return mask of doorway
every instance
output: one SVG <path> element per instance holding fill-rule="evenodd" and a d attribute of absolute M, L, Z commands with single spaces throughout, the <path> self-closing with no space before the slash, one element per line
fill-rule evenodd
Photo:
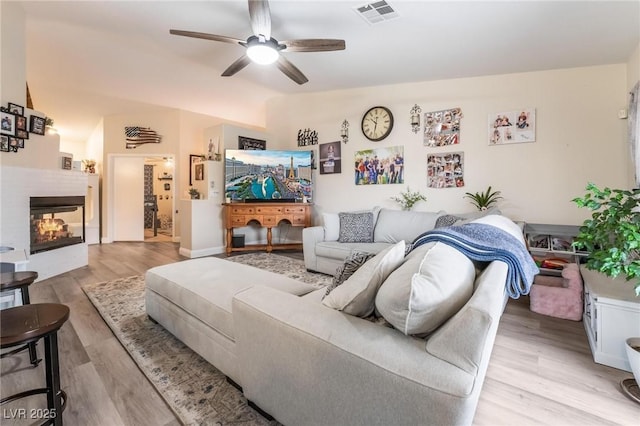
<path fill-rule="evenodd" d="M 110 203 L 107 212 L 111 241 L 142 241 L 146 242 L 167 241 L 174 241 L 175 210 L 174 159 L 172 155 L 152 154 L 114 154 L 109 156 L 110 185 L 109 194 Z"/>

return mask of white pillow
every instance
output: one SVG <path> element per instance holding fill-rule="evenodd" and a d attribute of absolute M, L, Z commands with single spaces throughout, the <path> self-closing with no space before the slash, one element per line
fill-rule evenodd
<path fill-rule="evenodd" d="M 342 311 L 348 314 L 363 317 L 373 314 L 376 295 L 379 287 L 392 272 L 403 262 L 405 250 L 405 242 L 401 241 L 396 244 L 382 251 L 363 265 L 349 278 L 343 283 L 332 291 L 321 302 L 328 307 Z"/>
<path fill-rule="evenodd" d="M 387 278 L 378 291 L 375 302 L 375 308 L 386 320 L 403 333 L 409 335 L 426 335 L 433 331 L 462 308 L 472 295 L 475 277 L 475 270 L 473 262 L 457 250 L 440 242 L 426 244 L 415 249 L 408 255 L 404 263 Z"/>
<path fill-rule="evenodd" d="M 488 215 L 481 218 L 476 219 L 469 223 L 480 223 L 494 226 L 503 230 L 509 233 L 515 237 L 515 238 L 524 243 L 523 233 L 520 227 L 514 222 L 510 219 L 504 216 L 500 215 Z"/>
<path fill-rule="evenodd" d="M 323 221 L 324 233 L 325 241 L 337 241 L 339 237 L 340 226 L 339 215 L 336 213 L 322 213 Z"/>

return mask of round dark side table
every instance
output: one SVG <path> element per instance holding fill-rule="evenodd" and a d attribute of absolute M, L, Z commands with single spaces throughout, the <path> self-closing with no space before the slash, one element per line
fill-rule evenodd
<path fill-rule="evenodd" d="M 47 393 L 47 409 L 42 411 L 45 420 L 44 424 L 62 425 L 62 413 L 66 405 L 67 398 L 65 392 L 61 390 L 60 383 L 57 332 L 69 318 L 69 309 L 66 305 L 52 303 L 30 304 L 0 310 L 0 349 L 31 343 L 43 338 L 45 350 L 45 371 L 46 387 L 28 390 L 0 399 L 0 405 L 33 395 Z"/>
<path fill-rule="evenodd" d="M 16 272 L 4 272 L 0 274 L 0 292 L 2 292 L 20 289 L 22 297 L 22 304 L 26 305 L 30 304 L 29 287 L 38 277 L 38 273 L 34 271 L 20 271 Z M 35 341 L 26 345 L 6 353 L 0 354 L 0 359 L 14 354 L 28 348 L 29 350 L 31 364 L 35 367 L 42 361 L 37 358 L 36 345 Z"/>

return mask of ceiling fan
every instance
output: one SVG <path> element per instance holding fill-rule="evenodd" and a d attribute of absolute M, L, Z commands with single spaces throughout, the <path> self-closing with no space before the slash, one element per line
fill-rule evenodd
<path fill-rule="evenodd" d="M 225 77 L 234 75 L 248 65 L 251 61 L 261 64 L 270 64 L 275 62 L 278 68 L 291 79 L 300 85 L 308 82 L 307 77 L 295 66 L 279 53 L 283 51 L 292 52 L 313 52 L 341 50 L 345 50 L 345 41 L 336 39 L 302 39 L 283 41 L 279 41 L 271 37 L 271 18 L 268 0 L 248 0 L 251 27 L 254 34 L 245 41 L 236 38 L 204 33 L 171 29 L 170 34 L 217 41 L 241 45 L 247 49 L 244 55 L 230 65 L 221 75 Z"/>

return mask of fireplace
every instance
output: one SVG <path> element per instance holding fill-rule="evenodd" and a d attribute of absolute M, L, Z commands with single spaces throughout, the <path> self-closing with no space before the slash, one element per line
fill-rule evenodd
<path fill-rule="evenodd" d="M 83 243 L 85 235 L 85 196 L 52 196 L 50 197 L 30 197 L 30 254 L 52 250 L 66 246 Z"/>

